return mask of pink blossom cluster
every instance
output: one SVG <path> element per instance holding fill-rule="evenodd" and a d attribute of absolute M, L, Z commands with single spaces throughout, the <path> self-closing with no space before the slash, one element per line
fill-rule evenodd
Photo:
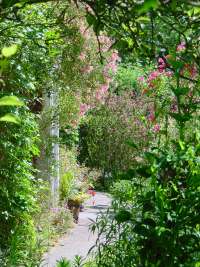
<path fill-rule="evenodd" d="M 172 71 L 166 71 L 167 65 L 167 60 L 168 56 L 163 57 L 165 58 L 159 58 L 158 61 L 158 70 L 159 72 L 164 74 L 168 77 L 170 77 L 174 74 L 173 73 Z"/>
<path fill-rule="evenodd" d="M 86 12 L 93 14 L 94 13 L 91 7 L 87 4 L 86 3 L 85 8 Z"/>
<path fill-rule="evenodd" d="M 150 123 L 155 123 L 156 121 L 155 113 L 152 109 L 152 112 L 151 110 L 147 117 L 148 121 L 152 122 Z M 152 130 L 154 133 L 158 133 L 160 130 L 160 126 L 158 123 L 154 124 L 153 128 L 152 129 Z"/>
<path fill-rule="evenodd" d="M 159 58 L 158 61 L 158 69 L 161 74 L 165 69 L 166 67 L 166 64 L 163 58 Z"/>
<path fill-rule="evenodd" d="M 87 103 L 82 103 L 80 106 L 80 110 L 79 114 L 81 117 L 84 116 L 86 112 L 90 109 L 90 105 L 86 104 Z"/>
<path fill-rule="evenodd" d="M 155 121 L 155 114 L 152 110 L 147 116 L 148 120 L 151 122 Z"/>
<path fill-rule="evenodd" d="M 137 79 L 138 81 L 142 83 L 145 82 L 145 77 L 143 76 L 139 76 Z"/>
<path fill-rule="evenodd" d="M 107 52 L 110 48 L 112 46 L 113 42 L 108 36 L 104 35 L 99 35 L 98 38 L 99 41 L 101 46 L 101 52 Z"/>
<path fill-rule="evenodd" d="M 167 65 L 166 61 L 162 58 L 159 58 L 158 61 L 158 65 L 157 70 L 151 71 L 146 79 L 145 76 L 140 76 L 137 78 L 138 82 L 142 85 L 146 84 L 146 86 L 148 87 L 143 90 L 143 93 L 145 93 L 149 90 L 147 88 L 154 88 L 155 86 L 155 81 L 162 75 L 166 75 L 164 76 L 170 77 L 174 74 L 173 73 L 172 71 L 166 71 Z M 167 58 L 166 59 L 167 61 Z"/>
<path fill-rule="evenodd" d="M 96 99 L 100 101 L 101 100 L 102 102 L 105 98 L 107 94 L 109 87 L 109 86 L 113 79 L 112 80 L 112 75 L 116 73 L 117 69 L 117 64 L 119 60 L 120 62 L 120 58 L 117 50 L 114 50 L 111 55 L 109 59 L 108 58 L 108 63 L 104 66 L 103 73 L 104 78 L 105 82 L 104 84 L 100 86 L 100 87 L 96 92 Z"/>
<path fill-rule="evenodd" d="M 91 65 L 85 65 L 81 70 L 82 73 L 89 74 L 94 70 L 94 67 Z"/>
<path fill-rule="evenodd" d="M 197 67 L 196 68 L 195 64 L 185 64 L 184 67 L 183 72 L 186 71 L 187 71 L 191 78 L 197 77 L 196 76 L 198 72 Z"/>
<path fill-rule="evenodd" d="M 160 130 L 160 126 L 157 122 L 156 124 L 156 118 L 154 109 L 151 109 L 148 115 L 147 116 L 147 120 L 151 123 L 153 124 L 152 130 L 154 133 L 158 133 Z"/>
<path fill-rule="evenodd" d="M 100 86 L 100 87 L 96 92 L 96 99 L 99 100 L 103 100 L 104 98 L 107 94 L 109 88 L 109 84 L 107 83 L 104 84 Z"/>
<path fill-rule="evenodd" d="M 185 42 L 181 42 L 177 47 L 176 51 L 179 52 L 181 52 L 185 50 L 186 49 L 186 45 Z"/>
<path fill-rule="evenodd" d="M 103 73 L 106 78 L 109 77 L 107 78 L 111 78 L 112 74 L 115 74 L 117 71 L 117 64 L 119 60 L 120 62 L 120 58 L 117 50 L 114 50 L 112 53 L 111 57 L 108 59 L 108 63 L 106 64 L 104 68 Z"/>
<path fill-rule="evenodd" d="M 83 24 L 80 24 L 79 28 L 80 32 L 84 39 L 85 37 L 86 40 L 90 38 L 90 35 L 87 27 L 82 23 Z"/>
<path fill-rule="evenodd" d="M 153 128 L 153 130 L 156 134 L 157 133 L 160 131 L 160 125 L 159 124 L 155 124 Z"/>
<path fill-rule="evenodd" d="M 159 75 L 160 75 L 159 71 L 154 71 L 150 73 L 148 77 L 148 82 L 150 83 L 155 80 L 156 80 Z"/>
<path fill-rule="evenodd" d="M 83 61 L 86 59 L 86 54 L 83 52 L 81 52 L 79 56 L 79 58 L 82 62 Z"/>

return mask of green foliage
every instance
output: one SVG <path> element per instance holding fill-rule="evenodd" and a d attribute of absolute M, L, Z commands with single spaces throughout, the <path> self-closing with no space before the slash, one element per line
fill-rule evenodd
<path fill-rule="evenodd" d="M 61 177 L 60 186 L 60 200 L 66 202 L 68 199 L 73 193 L 73 192 L 75 185 L 75 178 L 72 172 L 69 171 L 67 172 Z"/>
<path fill-rule="evenodd" d="M 57 267 L 96 267 L 96 263 L 95 265 L 94 261 L 90 261 L 86 260 L 88 261 L 82 260 L 84 259 L 80 256 L 76 255 L 74 258 L 74 260 L 72 262 L 67 260 L 68 259 L 63 258 L 59 260 L 56 266 Z"/>
<path fill-rule="evenodd" d="M 0 98 L 0 106 L 23 106 L 24 104 L 23 102 L 19 100 L 20 99 L 15 96 L 5 96 Z M 0 116 L 0 121 L 6 122 L 10 122 L 18 124 L 19 122 L 20 124 L 20 118 L 16 115 L 12 113 L 8 113 L 6 114 L 1 117 Z"/>
<path fill-rule="evenodd" d="M 194 1 L 161 1 L 153 0 L 137 1 L 133 0 L 123 1 L 96 0 L 79 2 L 87 5 L 87 21 L 97 34 L 105 29 L 115 41 L 113 46 L 118 47 L 122 55 L 129 54 L 130 61 L 150 62 L 160 55 L 165 59 L 166 68 L 172 72 L 172 78 L 159 77 L 149 84 L 149 77 L 140 85 L 135 81 L 140 71 L 131 72 L 130 68 L 121 67 L 116 80 L 116 85 L 104 105 L 96 107 L 92 112 L 81 129 L 81 147 L 80 160 L 91 167 L 101 169 L 108 174 L 126 170 L 133 167 L 124 177 L 125 181 L 116 183 L 112 189 L 114 197 L 111 212 L 104 214 L 98 221 L 96 227 L 107 243 L 101 243 L 102 236 L 98 239 L 97 266 L 135 266 L 176 267 L 199 265 L 199 179 L 200 175 L 199 160 L 199 35 L 199 4 Z M 67 0 L 57 3 L 34 0 L 22 1 L 11 1 L 1 1 L 0 43 L 1 49 L 0 70 L 1 98 L 0 121 L 1 134 L 0 147 L 0 171 L 1 175 L 0 192 L 1 197 L 0 206 L 0 244 L 3 259 L 1 265 L 14 266 L 32 266 L 37 243 L 32 216 L 36 210 L 36 195 L 38 183 L 34 178 L 35 173 L 31 162 L 33 157 L 38 155 L 38 150 L 35 144 L 38 140 L 38 130 L 35 118 L 29 111 L 41 113 L 44 93 L 56 91 L 61 99 L 58 109 L 46 111 L 51 119 L 60 114 L 61 133 L 66 133 L 65 125 L 78 125 L 79 104 L 84 100 L 88 102 L 97 81 L 102 82 L 101 68 L 98 63 L 95 48 L 99 45 L 101 55 L 101 43 L 93 45 L 91 39 L 85 40 L 79 29 L 82 15 Z M 69 194 L 72 178 L 68 174 L 62 177 L 61 190 L 61 199 L 65 200 Z M 71 149 L 77 141 L 77 132 L 70 130 L 62 139 Z M 92 43 L 85 63 L 79 57 L 88 43 Z M 83 73 L 83 66 L 92 64 L 95 70 L 91 73 Z M 55 218 L 59 226 L 64 214 L 62 209 Z M 154 112 L 151 124 L 146 117 L 153 107 Z M 25 105 L 20 104 L 13 94 L 24 100 Z M 135 93 L 128 97 L 123 93 L 128 90 Z M 78 257 L 76 265 L 84 265 Z M 132 149 L 128 147 L 132 138 Z M 182 43 L 181 51 L 177 46 Z M 172 58 L 166 59 L 167 53 Z M 161 124 L 154 126 L 154 121 Z"/>
<path fill-rule="evenodd" d="M 71 126 L 66 126 L 65 129 L 61 129 L 60 132 L 60 139 L 61 139 L 60 143 L 66 146 L 66 148 L 70 149 L 77 145 L 78 145 L 79 140 L 78 129 L 75 128 Z"/>
<path fill-rule="evenodd" d="M 57 267 L 70 267 L 71 266 L 70 261 L 67 260 L 63 258 L 60 260 L 59 261 L 56 266 Z"/>
<path fill-rule="evenodd" d="M 93 230 L 98 229 L 99 237 L 97 244 L 98 251 L 97 256 L 97 266 L 168 266 L 172 267 L 193 266 L 199 262 L 199 232 L 200 185 L 199 180 L 200 175 L 199 154 L 199 113 L 198 108 L 194 109 L 194 103 L 199 94 L 199 84 L 181 77 L 184 72 L 184 64 L 176 64 L 173 77 L 167 81 L 158 77 L 154 84 L 149 84 L 149 102 L 153 101 L 153 108 L 155 115 L 149 122 L 147 116 L 146 122 L 154 124 L 159 121 L 160 129 L 154 132 L 155 138 L 149 147 L 142 153 L 138 150 L 138 161 L 136 166 L 118 177 L 125 179 L 116 183 L 112 189 L 114 199 L 110 210 L 98 218 L 97 224 L 93 226 Z M 132 145 L 133 149 L 138 149 L 134 141 Z M 101 242 L 103 236 L 106 237 L 105 243 Z M 148 86 L 148 80 L 141 85 Z M 195 72 L 196 78 L 200 74 Z M 153 72 L 151 74 L 159 74 Z"/>
<path fill-rule="evenodd" d="M 127 169 L 135 162 L 135 151 L 126 143 L 130 140 L 133 139 L 141 150 L 147 145 L 148 141 L 146 128 L 145 130 L 143 123 L 138 122 L 137 118 L 143 114 L 144 110 L 138 110 L 137 107 L 138 104 L 145 106 L 142 99 L 138 98 L 136 101 L 131 98 L 131 94 L 124 92 L 122 95 L 110 94 L 105 104 L 93 110 L 88 118 L 87 122 L 80 127 L 80 153 L 79 158 L 80 162 L 84 162 L 87 166 L 103 170 L 108 173 L 116 172 Z"/>
<path fill-rule="evenodd" d="M 4 47 L 1 52 L 4 57 L 10 57 L 16 54 L 18 48 L 16 44 L 12 44 L 14 45 L 8 47 Z"/>
<path fill-rule="evenodd" d="M 22 106 L 24 105 L 22 101 L 21 101 L 15 96 L 5 96 L 1 98 L 0 99 L 0 106 Z"/>
<path fill-rule="evenodd" d="M 123 63 L 125 64 L 120 64 L 116 75 L 115 78 L 115 88 L 114 86 L 115 93 L 120 94 L 124 92 L 125 91 L 135 92 L 137 94 L 139 90 L 138 85 L 137 79 L 138 77 L 143 75 L 144 71 L 142 68 L 142 67 L 130 65 Z"/>
<path fill-rule="evenodd" d="M 34 248 L 36 235 L 32 217 L 31 216 L 36 209 L 36 190 L 34 189 L 37 183 L 33 178 L 33 172 L 34 170 L 31 165 L 32 156 L 38 155 L 38 150 L 36 144 L 38 141 L 38 132 L 36 123 L 34 121 L 34 117 L 23 108 L 20 113 L 21 121 L 21 125 L 1 125 L 1 137 L 0 146 L 1 164 L 0 168 L 1 172 L 1 183 L 0 190 L 1 194 L 0 215 L 0 228 L 5 230 L 0 232 L 0 249 L 7 257 L 8 263 L 11 266 L 16 266 L 23 262 L 29 256 L 25 254 L 25 251 L 30 251 Z M 29 239 L 25 237 L 29 235 Z"/>

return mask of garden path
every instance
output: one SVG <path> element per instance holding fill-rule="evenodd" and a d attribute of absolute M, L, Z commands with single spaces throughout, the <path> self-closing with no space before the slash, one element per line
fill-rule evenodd
<path fill-rule="evenodd" d="M 97 238 L 97 234 L 92 234 L 89 230 L 89 226 L 91 223 L 90 219 L 95 220 L 99 212 L 104 210 L 110 205 L 111 201 L 110 197 L 106 194 L 101 192 L 97 192 L 94 198 L 95 200 L 95 205 L 93 205 L 93 197 L 86 201 L 84 205 L 84 211 L 80 213 L 79 217 L 79 221 L 77 225 L 72 229 L 70 233 L 63 237 L 59 240 L 57 245 L 51 248 L 49 252 L 45 256 L 45 260 L 41 267 L 55 267 L 57 261 L 63 257 L 72 260 L 76 254 L 85 258 L 90 248 L 94 245 Z"/>

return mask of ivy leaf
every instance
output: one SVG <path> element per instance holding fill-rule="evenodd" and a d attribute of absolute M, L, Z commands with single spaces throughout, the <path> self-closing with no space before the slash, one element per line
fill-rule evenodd
<path fill-rule="evenodd" d="M 5 96 L 1 98 L 0 99 L 0 106 L 22 106 L 25 104 L 21 101 L 20 101 L 18 97 L 14 96 Z"/>
<path fill-rule="evenodd" d="M 1 52 L 3 53 L 1 54 L 5 57 L 10 57 L 14 55 L 15 54 L 16 54 L 18 47 L 16 44 L 14 44 L 8 47 L 4 47 Z"/>
<path fill-rule="evenodd" d="M 20 122 L 20 121 L 19 117 L 13 114 L 9 113 L 0 118 L 0 121 L 5 122 L 9 122 L 17 124 L 21 123 Z"/>

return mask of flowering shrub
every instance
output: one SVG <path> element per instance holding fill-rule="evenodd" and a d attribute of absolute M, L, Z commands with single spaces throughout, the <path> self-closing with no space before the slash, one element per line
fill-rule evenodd
<path fill-rule="evenodd" d="M 198 97 L 199 85 L 195 81 L 199 75 L 194 63 L 187 63 L 187 56 L 183 53 L 187 46 L 183 43 L 177 46 L 175 55 L 158 59 L 158 67 L 147 75 L 139 76 L 138 80 L 143 96 L 148 96 L 150 103 L 144 120 L 151 126 L 155 137 L 150 147 L 143 153 L 138 153 L 138 161 L 136 167 L 120 176 L 124 181 L 115 184 L 113 191 L 114 199 L 111 207 L 112 211 L 105 214 L 97 220 L 97 224 L 93 226 L 93 230 L 97 229 L 100 234 L 98 242 L 97 265 L 104 266 L 199 266 L 199 224 L 200 192 L 199 179 L 200 175 L 199 150 Z M 102 239 L 102 235 L 106 237 L 106 246 Z M 170 70 L 170 75 L 166 75 Z"/>

